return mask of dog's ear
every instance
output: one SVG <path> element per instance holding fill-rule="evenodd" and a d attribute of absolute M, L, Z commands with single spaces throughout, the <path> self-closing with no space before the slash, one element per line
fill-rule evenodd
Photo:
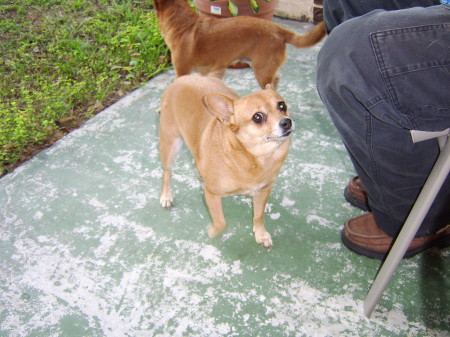
<path fill-rule="evenodd" d="M 272 84 L 268 83 L 269 84 L 266 84 L 265 88 L 266 90 L 270 90 L 275 91 L 274 86 L 273 88 Z"/>
<path fill-rule="evenodd" d="M 228 124 L 233 113 L 234 109 L 234 100 L 226 95 L 215 93 L 206 94 L 203 98 L 203 103 L 210 113 L 217 118 L 222 122 Z"/>

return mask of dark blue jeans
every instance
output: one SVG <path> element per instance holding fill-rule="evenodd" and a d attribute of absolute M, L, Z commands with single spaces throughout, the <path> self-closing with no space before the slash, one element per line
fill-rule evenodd
<path fill-rule="evenodd" d="M 352 18 L 333 28 L 318 56 L 317 86 L 320 95 L 347 149 L 351 159 L 368 192 L 370 206 L 379 227 L 392 237 L 398 233 L 428 176 L 439 153 L 438 142 L 434 140 L 413 144 L 409 130 L 440 131 L 450 127 L 450 8 L 441 5 L 423 8 L 419 7 L 392 11 L 376 10 L 362 16 Z M 419 230 L 417 237 L 428 236 L 450 223 L 450 178 L 447 179 Z"/>
<path fill-rule="evenodd" d="M 366 14 L 377 9 L 381 9 L 389 11 L 415 7 L 419 6 L 422 7 L 426 7 L 440 4 L 439 0 L 325 0 L 324 5 L 324 20 L 326 24 L 328 32 L 330 32 L 338 25 L 352 18 Z"/>

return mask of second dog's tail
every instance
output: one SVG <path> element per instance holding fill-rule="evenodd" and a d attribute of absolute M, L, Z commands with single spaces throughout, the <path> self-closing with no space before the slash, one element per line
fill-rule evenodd
<path fill-rule="evenodd" d="M 312 30 L 307 33 L 303 35 L 298 35 L 293 32 L 286 30 L 285 35 L 286 42 L 293 45 L 298 48 L 305 48 L 310 47 L 316 44 L 322 40 L 327 34 L 325 25 L 323 21 L 315 26 Z"/>

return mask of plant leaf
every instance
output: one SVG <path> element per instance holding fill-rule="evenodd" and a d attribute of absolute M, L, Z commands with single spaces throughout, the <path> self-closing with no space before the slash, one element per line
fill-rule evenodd
<path fill-rule="evenodd" d="M 233 17 L 238 15 L 238 9 L 237 5 L 230 0 L 228 0 L 228 9 L 230 13 Z"/>
<path fill-rule="evenodd" d="M 254 14 L 257 14 L 259 10 L 259 5 L 257 0 L 249 0 L 251 7 L 252 10 Z"/>

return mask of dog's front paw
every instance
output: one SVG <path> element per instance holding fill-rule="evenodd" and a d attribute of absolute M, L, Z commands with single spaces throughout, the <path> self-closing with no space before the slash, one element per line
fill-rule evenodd
<path fill-rule="evenodd" d="M 271 249 L 273 245 L 272 242 L 271 235 L 266 231 L 262 232 L 255 232 L 255 238 L 257 243 L 267 248 Z"/>
<path fill-rule="evenodd" d="M 172 207 L 173 205 L 173 199 L 171 195 L 167 196 L 163 195 L 161 195 L 160 200 L 161 206 L 168 209 Z"/>
<path fill-rule="evenodd" d="M 210 225 L 207 229 L 207 232 L 210 239 L 214 238 L 220 234 L 225 230 L 225 227 L 222 228 L 222 227 Z"/>

